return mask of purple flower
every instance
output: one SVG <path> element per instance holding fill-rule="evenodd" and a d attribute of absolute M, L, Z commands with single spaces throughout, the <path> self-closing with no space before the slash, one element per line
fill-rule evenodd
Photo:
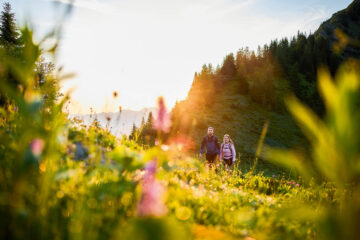
<path fill-rule="evenodd" d="M 43 150 L 44 146 L 44 141 L 42 139 L 38 138 L 34 139 L 30 144 L 30 147 L 32 154 L 36 156 L 40 156 Z"/>
<path fill-rule="evenodd" d="M 146 172 L 145 179 L 146 177 L 155 176 L 156 172 L 157 159 L 156 158 L 146 164 L 145 168 Z"/>
<path fill-rule="evenodd" d="M 163 97 L 159 97 L 158 100 L 157 105 L 158 103 L 158 111 L 157 116 L 153 124 L 153 128 L 157 130 L 165 132 L 169 132 L 170 128 L 170 117 L 168 112 L 167 114 L 167 108 L 166 110 L 165 102 Z"/>
<path fill-rule="evenodd" d="M 145 168 L 146 172 L 143 180 L 141 197 L 137 207 L 138 213 L 139 216 L 144 217 L 152 216 L 157 217 L 165 215 L 167 213 L 167 209 L 164 203 L 164 197 L 165 189 L 163 185 L 158 181 L 157 181 L 155 177 L 157 161 L 158 160 L 154 159 L 147 164 Z"/>

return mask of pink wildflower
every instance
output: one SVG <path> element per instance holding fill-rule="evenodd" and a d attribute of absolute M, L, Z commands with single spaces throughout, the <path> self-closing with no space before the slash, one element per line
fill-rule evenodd
<path fill-rule="evenodd" d="M 36 156 L 40 156 L 43 150 L 44 146 L 44 141 L 41 139 L 37 138 L 33 140 L 30 144 L 30 148 L 32 153 Z"/>
<path fill-rule="evenodd" d="M 147 164 L 145 168 L 146 172 L 144 178 L 142 188 L 142 192 L 140 200 L 138 204 L 138 215 L 142 217 L 155 216 L 162 216 L 167 213 L 167 209 L 164 203 L 163 197 L 165 192 L 164 186 L 159 182 L 155 179 L 156 167 L 157 162 L 155 158 Z"/>
<path fill-rule="evenodd" d="M 158 100 L 157 105 L 158 103 L 158 111 L 157 116 L 153 124 L 153 128 L 157 130 L 165 132 L 169 132 L 170 128 L 170 118 L 169 114 L 166 109 L 165 102 L 163 97 L 159 97 Z"/>
<path fill-rule="evenodd" d="M 296 184 L 296 187 L 299 187 L 299 184 Z"/>
<path fill-rule="evenodd" d="M 155 159 L 147 163 L 145 167 L 146 173 L 145 177 L 154 177 L 156 172 L 157 159 L 155 157 Z"/>

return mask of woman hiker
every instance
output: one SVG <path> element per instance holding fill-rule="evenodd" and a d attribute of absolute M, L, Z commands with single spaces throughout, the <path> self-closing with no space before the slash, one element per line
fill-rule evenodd
<path fill-rule="evenodd" d="M 220 162 L 224 161 L 225 166 L 227 171 L 229 172 L 229 167 L 233 165 L 231 164 L 234 164 L 236 159 L 236 153 L 233 142 L 228 134 L 225 134 L 223 138 L 223 143 L 221 144 L 220 151 Z"/>

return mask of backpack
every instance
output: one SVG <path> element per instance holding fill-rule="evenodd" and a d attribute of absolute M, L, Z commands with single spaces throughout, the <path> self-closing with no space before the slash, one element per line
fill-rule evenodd
<path fill-rule="evenodd" d="M 234 145 L 230 142 L 228 143 L 230 146 L 230 150 L 232 155 L 234 155 L 232 146 Z M 222 143 L 221 148 L 222 152 L 223 151 L 224 143 Z"/>

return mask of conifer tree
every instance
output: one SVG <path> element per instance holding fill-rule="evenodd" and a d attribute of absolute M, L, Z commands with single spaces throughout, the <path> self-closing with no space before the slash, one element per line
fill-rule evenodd
<path fill-rule="evenodd" d="M 11 6 L 9 2 L 3 4 L 3 10 L 0 16 L 0 48 L 5 49 L 5 54 L 3 55 L 6 59 L 7 56 L 19 56 L 20 44 L 20 39 L 19 34 L 16 29 L 15 14 L 11 12 Z M 5 74 L 7 74 L 6 80 L 10 86 L 17 90 L 17 86 L 20 84 L 13 75 L 12 71 Z M 8 105 L 12 100 L 7 97 L 6 93 L 0 93 L 0 106 L 4 106 Z"/>
<path fill-rule="evenodd" d="M 132 130 L 129 136 L 129 140 L 136 140 L 136 136 L 138 131 L 136 126 L 134 122 L 133 125 Z"/>
<path fill-rule="evenodd" d="M 11 7 L 10 3 L 6 2 L 8 3 L 4 3 L 0 18 L 0 45 L 6 48 L 7 49 L 13 49 L 20 46 L 19 45 L 20 43 L 19 34 L 16 28 L 15 15 L 15 14 L 11 12 Z"/>
<path fill-rule="evenodd" d="M 224 60 L 223 65 L 220 71 L 222 75 L 233 77 L 236 73 L 236 69 L 234 56 L 231 52 L 231 54 L 227 55 Z"/>
<path fill-rule="evenodd" d="M 141 130 L 145 125 L 145 120 L 143 115 L 140 127 Z"/>
<path fill-rule="evenodd" d="M 146 127 L 151 128 L 152 128 L 153 122 L 153 116 L 151 111 L 148 116 L 147 122 L 146 123 Z"/>

